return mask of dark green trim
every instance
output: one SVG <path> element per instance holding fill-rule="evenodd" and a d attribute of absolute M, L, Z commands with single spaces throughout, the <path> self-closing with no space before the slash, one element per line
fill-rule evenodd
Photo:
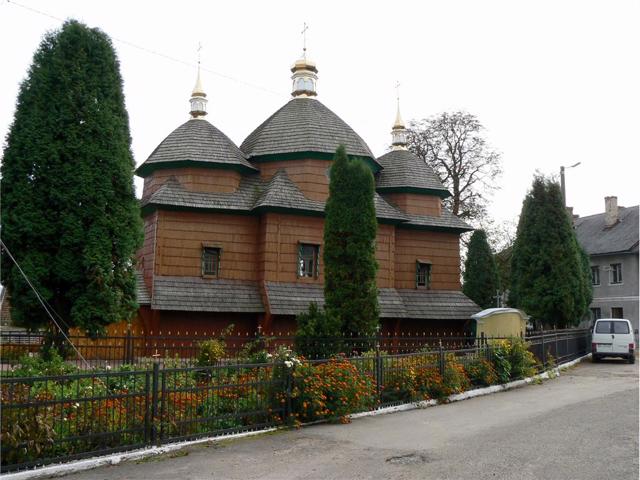
<path fill-rule="evenodd" d="M 259 173 L 258 169 L 238 163 L 208 162 L 204 161 L 184 160 L 174 160 L 176 161 L 160 162 L 156 162 L 144 163 L 135 170 L 136 175 L 143 178 L 157 170 L 168 169 L 174 169 L 188 167 L 195 167 L 220 170 L 233 170 L 242 173 Z"/>
<path fill-rule="evenodd" d="M 305 151 L 301 152 L 292 152 L 275 154 L 259 155 L 254 157 L 250 157 L 250 161 L 257 163 L 263 163 L 281 161 L 303 159 L 333 160 L 335 153 L 311 151 Z M 361 158 L 371 168 L 374 174 L 382 170 L 382 167 L 374 158 L 362 155 L 352 155 L 348 154 L 348 158 Z"/>
<path fill-rule="evenodd" d="M 414 193 L 419 194 L 434 195 L 439 197 L 443 199 L 450 197 L 451 193 L 447 190 L 426 188 L 418 187 L 377 187 L 376 190 L 380 193 Z"/>
<path fill-rule="evenodd" d="M 473 231 L 474 229 L 470 227 L 468 228 L 455 227 L 435 226 L 419 225 L 408 223 L 403 223 L 397 226 L 400 228 L 413 230 L 434 231 L 439 232 L 456 233 L 461 234 L 469 231 Z"/>
<path fill-rule="evenodd" d="M 241 215 L 254 216 L 269 212 L 311 217 L 324 217 L 324 211 L 300 209 L 286 207 L 264 206 L 258 207 L 251 210 L 239 210 L 219 208 L 200 207 L 160 204 L 149 203 L 141 207 L 141 215 L 144 217 L 152 213 L 157 210 L 178 211 L 185 211 L 232 214 Z M 377 218 L 379 224 L 390 224 L 397 225 L 407 221 L 405 220 L 397 219 Z"/>
<path fill-rule="evenodd" d="M 143 217 L 157 210 L 176 211 L 189 211 L 196 212 L 219 213 L 223 213 L 241 215 L 251 215 L 254 213 L 249 210 L 229 209 L 222 208 L 200 207 L 186 206 L 148 203 L 141 208 L 141 213 Z"/>

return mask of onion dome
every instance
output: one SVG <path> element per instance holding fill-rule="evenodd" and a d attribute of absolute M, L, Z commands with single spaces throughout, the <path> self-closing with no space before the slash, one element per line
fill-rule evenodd
<path fill-rule="evenodd" d="M 190 112 L 192 118 L 201 118 L 207 115 L 206 109 L 206 105 L 208 101 L 206 98 L 206 94 L 202 86 L 200 72 L 200 67 L 198 64 L 198 70 L 196 83 L 192 92 L 190 100 L 191 107 Z"/>
<path fill-rule="evenodd" d="M 293 65 L 293 98 L 261 124 L 245 139 L 240 148 L 250 159 L 258 161 L 277 156 L 282 159 L 293 158 L 321 158 L 332 159 L 339 145 L 344 145 L 348 155 L 368 158 L 375 172 L 381 168 L 375 162 L 375 157 L 363 139 L 345 122 L 316 98 L 317 67 L 304 56 Z"/>
<path fill-rule="evenodd" d="M 222 132 L 202 117 L 206 114 L 206 94 L 203 89 L 198 68 L 197 80 L 190 99 L 191 107 L 190 113 L 192 118 L 180 126 L 167 136 L 156 148 L 142 165 L 136 171 L 137 175 L 145 177 L 157 169 L 177 168 L 191 166 L 209 168 L 226 168 L 246 173 L 254 173 L 258 170 L 249 163 L 244 153 Z"/>
<path fill-rule="evenodd" d="M 423 160 L 407 149 L 407 131 L 400 114 L 399 100 L 396 117 L 392 130 L 392 150 L 376 160 L 383 168 L 376 181 L 376 189 L 381 192 L 401 192 L 424 193 L 438 196 L 442 198 L 450 197 L 450 193 L 443 185 L 431 167 Z"/>
<path fill-rule="evenodd" d="M 348 155 L 367 157 L 373 159 L 374 155 L 361 137 L 347 124 L 333 112 L 315 98 L 295 97 L 273 114 L 257 128 L 245 139 L 240 148 L 249 158 L 288 154 L 305 154 L 311 153 L 329 154 L 331 159 L 339 145 L 344 145 Z"/>

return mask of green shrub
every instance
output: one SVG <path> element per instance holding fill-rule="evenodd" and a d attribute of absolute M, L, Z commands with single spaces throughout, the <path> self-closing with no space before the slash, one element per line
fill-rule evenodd
<path fill-rule="evenodd" d="M 509 358 L 509 347 L 508 342 L 504 341 L 494 346 L 492 356 L 493 363 L 498 380 L 503 384 L 509 382 L 511 378 L 511 364 Z"/>
<path fill-rule="evenodd" d="M 48 359 L 45 359 L 43 356 L 32 354 L 23 355 L 17 362 L 19 366 L 13 369 L 11 376 L 18 377 L 41 376 L 54 376 L 70 374 L 78 372 L 78 368 L 68 363 L 60 356 L 56 350 L 53 349 L 48 352 Z"/>
<path fill-rule="evenodd" d="M 444 392 L 446 396 L 456 393 L 461 393 L 469 389 L 471 384 L 467 376 L 463 365 L 458 360 L 454 354 L 447 354 L 445 360 L 444 374 L 442 377 L 442 382 L 444 386 Z"/>
<path fill-rule="evenodd" d="M 482 386 L 487 386 L 492 385 L 498 382 L 498 376 L 492 363 L 485 359 L 480 358 L 476 358 L 469 362 L 465 369 L 470 380 L 473 385 Z"/>
<path fill-rule="evenodd" d="M 510 339 L 509 360 L 511 364 L 511 379 L 520 379 L 533 376 L 535 373 L 536 360 L 532 352 L 529 351 L 529 344 L 520 338 Z"/>
<path fill-rule="evenodd" d="M 296 332 L 295 343 L 295 349 L 298 354 L 308 359 L 327 359 L 344 351 L 344 342 L 341 341 L 341 334 L 339 321 L 329 315 L 323 310 L 318 307 L 316 303 L 310 303 L 308 311 L 300 314 L 296 317 L 298 327 Z"/>
<path fill-rule="evenodd" d="M 223 358 L 225 358 L 226 352 L 226 346 L 224 341 L 219 339 L 212 339 L 203 341 L 199 345 L 199 350 L 197 360 L 197 365 L 201 367 L 205 367 L 218 365 Z"/>
<path fill-rule="evenodd" d="M 343 357 L 336 357 L 325 363 L 315 364 L 304 362 L 293 370 L 292 409 L 297 419 L 304 422 L 322 419 L 338 420 L 344 423 L 348 422 L 348 414 L 372 408 L 375 404 L 375 387 L 373 379 L 368 375 L 360 373 L 354 365 Z"/>

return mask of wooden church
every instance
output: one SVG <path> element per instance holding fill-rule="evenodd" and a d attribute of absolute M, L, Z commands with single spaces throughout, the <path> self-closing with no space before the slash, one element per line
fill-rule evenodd
<path fill-rule="evenodd" d="M 377 159 L 362 138 L 353 129 L 316 98 L 317 69 L 305 55 L 292 66 L 292 98 L 254 130 L 239 147 L 205 118 L 207 100 L 199 75 L 191 97 L 191 118 L 167 136 L 135 173 L 144 179 L 142 203 L 145 231 L 144 244 L 138 255 L 140 320 L 145 331 L 218 331 L 232 322 L 241 331 L 287 332 L 295 330 L 295 316 L 307 309 L 311 301 L 323 305 L 323 240 L 324 206 L 328 196 L 329 172 L 336 148 L 342 144 L 350 156 L 362 158 L 372 169 L 376 182 L 375 206 L 378 223 L 376 257 L 379 266 L 377 276 L 381 322 L 384 331 L 459 331 L 479 308 L 460 291 L 459 234 L 472 229 L 442 206 L 442 199 L 450 195 L 429 166 L 406 149 L 407 134 L 399 109 L 392 131 L 391 151 Z"/>

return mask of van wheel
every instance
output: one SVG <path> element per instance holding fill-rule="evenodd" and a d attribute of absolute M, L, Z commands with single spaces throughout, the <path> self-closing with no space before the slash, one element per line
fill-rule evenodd
<path fill-rule="evenodd" d="M 600 361 L 600 357 L 594 354 L 592 356 L 592 362 L 594 363 L 598 363 Z"/>
<path fill-rule="evenodd" d="M 629 354 L 628 361 L 630 364 L 634 364 L 635 362 L 635 356 L 636 355 L 632 354 L 630 356 Z"/>

